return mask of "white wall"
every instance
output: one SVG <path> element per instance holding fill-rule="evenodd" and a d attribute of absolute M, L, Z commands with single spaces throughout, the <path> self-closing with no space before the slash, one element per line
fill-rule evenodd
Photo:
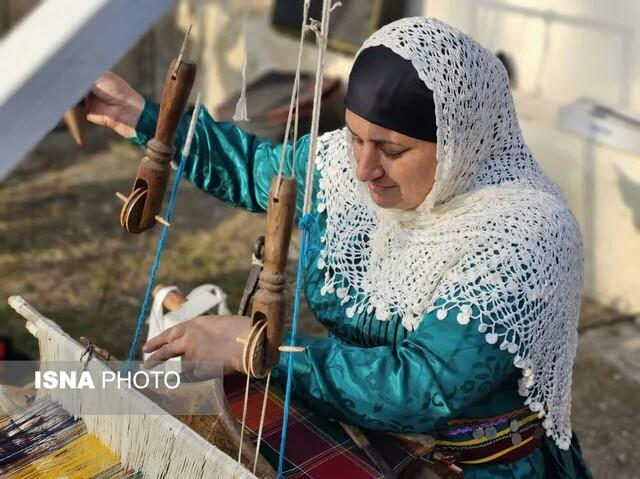
<path fill-rule="evenodd" d="M 591 142 L 536 121 L 521 121 L 525 137 L 544 169 L 561 188 L 568 199 L 581 227 L 585 251 L 585 293 L 601 302 L 627 312 L 640 312 L 640 158 Z"/>
<path fill-rule="evenodd" d="M 514 58 L 519 82 L 514 91 L 519 116 L 526 140 L 544 169 L 562 189 L 580 223 L 585 247 L 585 293 L 603 304 L 612 305 L 623 311 L 640 311 L 640 157 L 560 131 L 555 125 L 558 107 L 584 96 L 640 114 L 640 3 L 636 0 L 428 0 L 424 2 L 425 14 L 439 18 L 469 33 L 492 51 L 503 50 Z"/>
<path fill-rule="evenodd" d="M 632 0 L 426 0 L 425 14 L 442 19 L 470 34 L 493 52 L 500 49 L 515 56 L 521 81 L 518 88 L 522 93 L 538 94 L 546 98 L 560 102 L 570 101 L 581 96 L 589 96 L 606 103 L 640 111 L 640 40 L 637 34 L 637 26 L 640 22 L 640 2 Z"/>
<path fill-rule="evenodd" d="M 194 25 L 191 58 L 197 58 L 203 83 L 203 98 L 206 105 L 213 108 L 233 92 L 239 90 L 241 83 L 241 71 L 245 41 L 242 31 L 242 17 L 248 8 L 248 55 L 247 76 L 250 81 L 268 70 L 279 69 L 294 71 L 296 66 L 298 47 L 298 39 L 280 33 L 271 27 L 272 0 L 179 0 L 175 18 L 169 16 L 157 29 L 156 41 L 160 51 L 159 58 L 171 58 L 177 54 L 182 35 L 190 23 Z M 351 66 L 351 57 L 335 52 L 328 52 L 326 59 L 326 74 L 346 77 Z M 307 42 L 304 49 L 303 70 L 315 71 L 316 51 L 314 44 Z M 179 30 L 172 35 L 166 35 L 166 31 L 175 30 L 175 24 Z M 164 79 L 164 71 L 155 76 L 161 81 Z M 158 62 L 160 69 L 166 69 L 162 62 Z M 203 47 L 198 47 L 198 42 L 202 42 Z"/>

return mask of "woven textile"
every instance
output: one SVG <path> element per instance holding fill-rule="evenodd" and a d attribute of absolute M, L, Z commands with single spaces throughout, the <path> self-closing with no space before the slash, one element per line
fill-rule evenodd
<path fill-rule="evenodd" d="M 459 464 L 490 464 L 510 462 L 520 459 L 542 444 L 543 436 L 539 419 L 527 409 L 523 408 L 497 417 L 468 420 L 452 420 L 437 431 L 435 441 L 429 445 L 408 434 L 396 436 L 381 432 L 363 431 L 373 448 L 399 477 L 410 477 L 423 458 L 429 461 L 434 450 L 452 453 Z M 284 476 L 288 478 L 314 478 L 323 479 L 327 477 L 380 478 L 384 476 L 370 458 L 356 445 L 339 424 L 294 402 L 290 410 L 290 422 L 287 439 Z M 261 448 L 261 454 L 275 467 L 277 463 L 281 435 L 283 394 L 279 387 L 271 385 L 269 392 Z M 262 382 L 252 381 L 250 389 L 246 427 L 252 442 L 256 442 L 264 391 Z M 225 393 L 233 414 L 240 421 L 243 406 L 245 377 L 236 376 L 225 378 Z"/>
<path fill-rule="evenodd" d="M 118 457 L 94 436 L 88 433 L 83 422 L 72 416 L 53 401 L 43 399 L 36 402 L 24 410 L 9 417 L 0 418 L 0 477 L 10 479 L 63 478 L 74 479 L 141 479 L 142 474 L 124 467 L 120 463 Z"/>
<path fill-rule="evenodd" d="M 289 410 L 289 421 L 284 472 L 285 478 L 311 478 L 322 479 L 330 477 L 347 477 L 351 479 L 383 478 L 382 474 L 365 454 L 350 438 L 337 421 L 332 421 L 303 407 L 299 404 L 293 403 Z M 277 468 L 283 412 L 283 393 L 277 386 L 271 385 L 269 393 L 260 452 L 273 466 Z M 416 459 L 424 450 L 409 443 L 385 439 L 384 448 L 378 448 L 379 452 L 384 451 L 386 463 L 395 470 L 400 471 Z M 250 388 L 246 426 L 252 441 L 256 442 L 264 391 L 262 382 L 252 381 Z M 244 398 L 245 378 L 237 376 L 225 379 L 225 392 L 232 411 L 236 418 L 241 419 Z"/>

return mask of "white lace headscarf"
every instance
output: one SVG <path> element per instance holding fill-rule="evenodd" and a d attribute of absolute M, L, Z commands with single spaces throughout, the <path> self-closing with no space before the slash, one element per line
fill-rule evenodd
<path fill-rule="evenodd" d="M 385 210 L 375 206 L 363 184 L 356 180 L 351 140 L 346 129 L 322 135 L 318 146 L 317 167 L 321 172 L 318 211 L 326 210 L 327 226 L 318 267 L 325 270 L 325 284 L 321 294 L 336 294 L 343 302 L 348 317 L 366 312 L 383 321 L 398 314 L 407 330 L 415 330 L 426 313 L 435 311 L 437 319 L 444 320 L 452 308 L 458 308 L 457 322 L 464 327 L 476 327 L 488 341 L 513 354 L 515 366 L 523 371 L 518 390 L 531 410 L 544 417 L 543 426 L 561 449 L 570 447 L 571 372 L 577 344 L 577 321 L 580 309 L 583 265 L 580 233 L 572 213 L 559 192 L 541 170 L 523 140 L 504 68 L 496 57 L 470 37 L 433 18 L 415 17 L 393 22 L 372 35 L 360 50 L 382 44 L 412 63 L 427 87 L 433 91 L 436 108 L 437 134 L 437 167 L 434 186 L 420 207 L 411 211 Z"/>

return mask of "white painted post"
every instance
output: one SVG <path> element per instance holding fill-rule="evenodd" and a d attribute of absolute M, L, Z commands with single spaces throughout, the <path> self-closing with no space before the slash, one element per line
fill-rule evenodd
<path fill-rule="evenodd" d="M 46 0 L 0 41 L 0 180 L 54 127 L 65 111 L 85 95 L 95 79 L 114 64 L 173 4 L 173 0 Z"/>

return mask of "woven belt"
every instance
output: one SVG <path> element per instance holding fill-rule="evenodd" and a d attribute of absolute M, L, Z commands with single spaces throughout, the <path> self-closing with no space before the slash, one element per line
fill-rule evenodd
<path fill-rule="evenodd" d="M 524 457 L 543 444 L 544 431 L 537 413 L 532 413 L 527 407 L 497 417 L 468 420 L 455 420 L 448 422 L 446 426 L 438 431 L 435 449 L 440 452 L 452 456 L 453 461 L 458 464 L 493 464 L 514 462 Z"/>
<path fill-rule="evenodd" d="M 398 477 L 403 478 L 422 477 L 426 468 L 436 477 L 461 479 L 464 475 L 464 465 L 479 464 L 501 464 L 514 462 L 525 457 L 543 444 L 545 433 L 537 413 L 532 413 L 528 408 L 524 408 L 491 418 L 473 419 L 458 419 L 450 421 L 437 431 L 430 447 L 418 448 L 416 443 L 407 434 L 403 439 L 409 442 L 414 442 L 415 459 L 404 468 Z"/>

